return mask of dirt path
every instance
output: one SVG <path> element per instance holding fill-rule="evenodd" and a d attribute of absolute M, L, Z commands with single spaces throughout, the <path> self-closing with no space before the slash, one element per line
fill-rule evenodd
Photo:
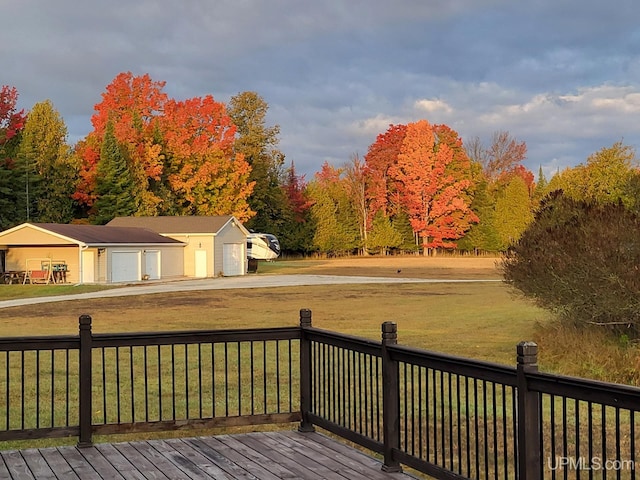
<path fill-rule="evenodd" d="M 300 273 L 306 273 L 328 275 L 353 275 L 357 276 L 418 278 L 429 279 L 497 279 L 501 278 L 498 266 L 499 259 L 494 257 L 436 257 L 408 256 L 396 257 L 390 256 L 388 257 L 357 257 L 323 260 L 305 261 L 306 266 L 301 269 L 297 261 L 296 269 Z"/>

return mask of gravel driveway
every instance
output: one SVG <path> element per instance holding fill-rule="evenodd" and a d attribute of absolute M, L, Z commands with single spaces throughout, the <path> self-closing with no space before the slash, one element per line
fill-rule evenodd
<path fill-rule="evenodd" d="M 225 289 L 267 288 L 272 287 L 341 284 L 420 283 L 446 283 L 500 281 L 498 280 L 459 280 L 425 279 L 386 277 L 340 276 L 324 275 L 246 275 L 242 276 L 207 279 L 196 279 L 143 283 L 95 292 L 44 297 L 25 298 L 0 301 L 0 308 L 6 308 L 25 305 L 84 299 L 130 296 L 171 292 Z"/>

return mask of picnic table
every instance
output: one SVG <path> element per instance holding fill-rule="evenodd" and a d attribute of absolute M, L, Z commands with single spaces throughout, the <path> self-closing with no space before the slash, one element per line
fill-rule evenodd
<path fill-rule="evenodd" d="M 19 284 L 24 282 L 25 271 L 7 271 L 2 273 L 2 283 L 7 284 L 12 284 L 14 283 Z"/>

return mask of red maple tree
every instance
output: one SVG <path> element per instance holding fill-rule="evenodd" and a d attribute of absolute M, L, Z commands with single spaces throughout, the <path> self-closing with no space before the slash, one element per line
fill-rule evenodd
<path fill-rule="evenodd" d="M 17 88 L 4 85 L 0 89 L 0 145 L 3 145 L 13 138 L 25 125 L 26 117 L 23 110 L 17 111 L 16 108 L 18 97 L 18 93 Z"/>
<path fill-rule="evenodd" d="M 297 223 L 301 223 L 305 221 L 305 215 L 313 203 L 307 196 L 305 192 L 306 184 L 304 177 L 304 175 L 297 175 L 293 161 L 290 168 L 287 171 L 285 182 L 283 187 L 290 206 L 294 215 L 294 219 Z"/>

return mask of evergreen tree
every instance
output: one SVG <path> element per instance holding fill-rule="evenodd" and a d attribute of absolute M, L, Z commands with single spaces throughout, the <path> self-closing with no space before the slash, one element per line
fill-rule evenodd
<path fill-rule="evenodd" d="M 18 134 L 11 139 L 0 146 L 0 231 L 9 228 L 27 220 L 24 201 L 25 191 L 25 176 L 21 169 L 17 168 L 15 159 L 19 143 L 20 135 Z"/>
<path fill-rule="evenodd" d="M 24 200 L 26 180 L 24 173 L 16 166 L 16 160 L 21 134 L 25 121 L 24 110 L 17 111 L 16 107 L 18 96 L 17 89 L 5 85 L 0 88 L 0 229 L 6 229 L 26 220 L 26 204 L 21 209 L 20 202 Z"/>
<path fill-rule="evenodd" d="M 538 176 L 538 180 L 536 183 L 533 195 L 533 198 L 536 204 L 548 193 L 549 183 L 546 178 L 542 169 L 540 166 Z"/>
<path fill-rule="evenodd" d="M 483 251 L 488 252 L 500 251 L 501 245 L 496 228 L 495 199 L 487 181 L 483 178 L 477 182 L 474 198 L 471 205 L 471 209 L 479 216 L 479 222 L 473 225 L 465 235 L 458 243 L 458 248 L 461 250 L 472 251 L 476 253 Z"/>
<path fill-rule="evenodd" d="M 383 212 L 380 209 L 376 214 L 373 220 L 371 230 L 368 235 L 367 240 L 367 248 L 370 250 L 379 252 L 380 254 L 387 255 L 389 248 L 396 248 L 403 244 L 403 240 L 402 235 L 394 229 L 393 225 L 388 217 L 384 216 Z"/>
<path fill-rule="evenodd" d="M 285 178 L 285 183 L 283 187 L 288 203 L 288 207 L 285 211 L 283 226 L 278 236 L 283 252 L 305 255 L 315 250 L 315 248 L 312 240 L 315 233 L 315 226 L 310 212 L 310 208 L 312 204 L 308 197 L 306 185 L 303 177 L 296 174 L 295 167 L 292 161 L 291 167 L 287 170 Z"/>
<path fill-rule="evenodd" d="M 342 175 L 342 170 L 336 169 L 325 163 L 321 172 L 317 173 L 314 181 L 310 183 L 308 190 L 311 198 L 314 203 L 310 210 L 316 227 L 313 241 L 315 246 L 323 253 L 330 255 L 337 255 L 349 253 L 362 247 L 360 240 L 359 225 Z"/>
<path fill-rule="evenodd" d="M 97 191 L 98 197 L 94 205 L 95 212 L 93 222 L 97 224 L 104 224 L 117 216 L 128 216 L 133 214 L 137 211 L 136 190 L 136 185 L 129 167 L 125 148 L 115 139 L 113 124 L 108 122 L 105 130 L 105 134 L 101 149 L 100 160 L 97 169 L 98 176 L 97 181 Z"/>
<path fill-rule="evenodd" d="M 514 176 L 496 201 L 495 212 L 495 223 L 496 229 L 500 243 L 501 250 L 505 250 L 516 242 L 520 237 L 527 227 L 533 220 L 533 216 L 528 189 L 523 179 L 519 176 Z"/>
<path fill-rule="evenodd" d="M 396 248 L 402 252 L 407 252 L 414 253 L 419 250 L 419 246 L 416 241 L 416 236 L 411 224 L 409 216 L 406 212 L 401 210 L 392 217 L 391 220 L 394 230 L 398 232 L 401 238 L 401 242 Z"/>

